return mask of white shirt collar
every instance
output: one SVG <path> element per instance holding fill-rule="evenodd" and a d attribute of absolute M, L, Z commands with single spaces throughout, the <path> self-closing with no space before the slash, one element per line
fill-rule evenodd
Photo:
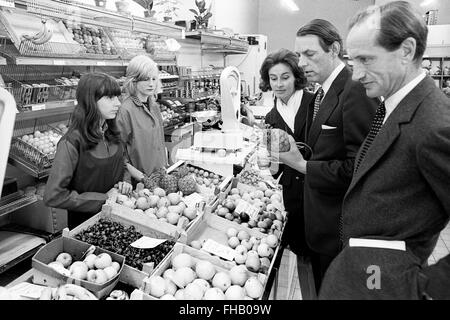
<path fill-rule="evenodd" d="M 386 114 L 383 123 L 385 123 L 387 119 L 394 110 L 398 105 L 425 77 L 427 73 L 423 72 L 422 73 L 412 80 L 407 84 L 391 96 L 383 101 L 385 102 Z"/>
<path fill-rule="evenodd" d="M 345 67 L 345 64 L 341 61 L 339 61 L 339 64 L 325 81 L 323 82 L 322 87 L 322 88 L 324 92 L 324 96 L 326 95 L 330 88 L 332 84 L 339 74 Z"/>
<path fill-rule="evenodd" d="M 301 103 L 303 95 L 303 90 L 296 90 L 291 96 L 286 105 L 281 99 L 277 99 L 276 108 L 279 113 L 285 122 L 290 128 L 295 133 L 295 118 Z"/>

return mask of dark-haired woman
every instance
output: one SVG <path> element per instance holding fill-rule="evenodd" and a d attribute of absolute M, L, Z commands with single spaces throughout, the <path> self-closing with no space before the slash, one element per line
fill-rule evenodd
<path fill-rule="evenodd" d="M 118 183 L 120 193 L 127 193 L 132 191 L 130 175 L 126 169 L 127 157 L 115 123 L 116 115 L 120 107 L 120 102 L 118 98 L 121 94 L 120 87 L 114 78 L 108 75 L 100 73 L 93 73 L 82 76 L 79 82 L 76 95 L 78 104 L 74 111 L 71 124 L 68 131 L 59 141 L 53 167 L 47 183 L 44 201 L 47 206 L 68 209 L 68 227 L 72 229 L 100 211 L 107 198 L 107 193 Z"/>
<path fill-rule="evenodd" d="M 274 53 L 269 54 L 263 62 L 260 71 L 261 78 L 260 89 L 264 92 L 271 90 L 274 95 L 274 106 L 270 112 L 265 116 L 265 123 L 269 125 L 273 128 L 277 128 L 285 131 L 290 135 L 298 142 L 305 142 L 306 129 L 305 127 L 307 111 L 314 95 L 304 90 L 307 81 L 303 71 L 298 65 L 299 59 L 295 53 L 286 49 L 282 49 Z M 298 255 L 303 254 L 307 247 L 305 243 L 304 218 L 303 211 L 303 190 L 304 176 L 297 171 L 285 165 L 280 165 L 281 174 L 280 183 L 283 187 L 283 200 L 285 208 L 288 213 L 288 220 L 284 235 L 284 239 L 289 244 L 290 250 Z"/>

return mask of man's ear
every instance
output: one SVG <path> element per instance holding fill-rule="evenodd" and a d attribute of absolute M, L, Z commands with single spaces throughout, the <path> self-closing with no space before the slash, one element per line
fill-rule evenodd
<path fill-rule="evenodd" d="M 412 37 L 408 37 L 408 38 L 404 40 L 400 46 L 400 50 L 402 60 L 405 62 L 409 62 L 414 61 L 414 57 L 417 49 L 417 44 L 416 40 Z"/>
<path fill-rule="evenodd" d="M 341 47 L 339 43 L 340 42 L 335 41 L 331 46 L 330 49 L 333 54 L 333 56 L 338 57 L 339 55 L 340 49 L 341 51 Z"/>

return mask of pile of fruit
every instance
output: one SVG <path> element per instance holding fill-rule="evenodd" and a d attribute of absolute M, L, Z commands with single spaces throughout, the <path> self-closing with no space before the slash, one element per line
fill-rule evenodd
<path fill-rule="evenodd" d="M 189 173 L 190 172 L 186 165 L 184 165 L 177 168 L 176 171 L 172 172 L 169 175 L 164 169 L 160 169 L 156 170 L 149 176 L 144 177 L 143 183 L 145 188 L 152 192 L 153 192 L 155 188 L 160 188 L 164 190 L 167 194 L 171 193 L 175 193 L 181 191 L 183 196 L 187 196 L 197 191 L 197 184 L 195 180 Z"/>
<path fill-rule="evenodd" d="M 228 244 L 235 252 L 234 260 L 237 265 L 245 265 L 247 269 L 253 272 L 259 272 L 267 274 L 270 266 L 270 262 L 274 254 L 274 250 L 278 245 L 279 241 L 277 235 L 271 234 L 265 237 L 259 237 L 251 236 L 247 231 L 243 230 L 238 231 L 236 228 L 229 228 L 226 232 L 228 239 Z M 195 240 L 190 243 L 190 246 L 197 249 L 201 249 L 203 244 L 199 240 Z"/>
<path fill-rule="evenodd" d="M 281 192 L 270 189 L 266 189 L 265 191 L 259 190 L 248 192 L 233 187 L 227 197 L 219 203 L 214 213 L 231 221 L 233 221 L 249 228 L 254 228 L 263 233 L 274 234 L 278 237 L 280 236 L 284 221 L 283 209 Z M 253 206 L 257 212 L 257 216 L 252 218 L 247 212 L 236 212 L 235 210 L 240 201 L 244 201 Z"/>
<path fill-rule="evenodd" d="M 33 186 L 29 186 L 25 187 L 24 192 L 25 196 L 29 196 L 36 195 L 38 199 L 43 200 L 43 199 L 45 192 L 46 184 L 44 183 L 38 183 L 37 185 Z"/>
<path fill-rule="evenodd" d="M 73 40 L 77 42 L 86 49 L 86 53 L 94 54 L 111 55 L 118 55 L 117 51 L 111 42 L 108 38 L 104 30 L 100 27 L 86 26 L 82 24 L 79 25 L 75 24 L 70 24 L 66 21 L 62 21 L 68 30 L 73 36 Z"/>
<path fill-rule="evenodd" d="M 112 260 L 111 256 L 107 253 L 102 253 L 98 255 L 91 253 L 86 256 L 83 261 L 74 261 L 71 255 L 66 252 L 62 252 L 56 257 L 55 261 L 48 263 L 48 266 L 59 273 L 68 277 L 79 280 L 85 280 L 92 283 L 102 284 L 116 277 L 121 267 L 119 263 Z"/>
<path fill-rule="evenodd" d="M 189 223 L 191 221 L 197 217 L 197 209 L 193 207 L 189 207 L 184 203 L 180 193 L 174 192 L 166 194 L 166 191 L 161 188 L 157 187 L 151 191 L 147 188 L 143 188 L 143 183 L 138 183 L 136 190 L 129 195 L 119 194 L 118 189 L 114 195 L 112 194 L 109 201 L 111 201 L 132 209 L 137 213 L 144 214 L 148 216 L 177 226 L 184 229 Z"/>
<path fill-rule="evenodd" d="M 52 130 L 48 130 L 43 132 L 36 130 L 33 134 L 25 135 L 19 138 L 21 140 L 27 144 L 32 146 L 38 150 L 42 153 L 46 155 L 53 155 L 56 151 L 56 147 L 58 142 L 62 136 L 58 133 Z"/>
<path fill-rule="evenodd" d="M 264 180 L 259 173 L 260 172 L 256 169 L 252 168 L 244 168 L 237 176 L 239 182 L 249 185 L 254 186 L 258 186 L 260 182 L 263 182 Z"/>
<path fill-rule="evenodd" d="M 126 228 L 121 224 L 117 222 L 104 219 L 100 219 L 97 223 L 89 227 L 78 234 L 74 238 L 102 248 L 109 251 L 125 256 L 125 263 L 130 266 L 135 268 L 141 270 L 144 263 L 149 263 L 153 262 L 155 267 L 159 264 L 164 257 L 169 253 L 175 243 L 171 240 L 167 240 L 154 248 L 150 249 L 140 249 L 130 246 L 133 242 L 139 239 L 143 236 L 140 232 L 136 231 L 134 225 Z"/>
<path fill-rule="evenodd" d="M 189 172 L 193 175 L 197 184 L 213 189 L 213 190 L 220 185 L 220 184 L 224 179 L 225 178 L 209 171 L 189 165 L 188 166 Z"/>
<path fill-rule="evenodd" d="M 179 121 L 180 115 L 170 108 L 162 104 L 160 104 L 160 107 L 161 115 L 163 119 L 163 124 L 165 127 L 171 125 L 175 122 L 179 122 Z"/>
<path fill-rule="evenodd" d="M 258 299 L 262 296 L 264 289 L 263 283 L 256 276 L 252 276 L 244 265 L 235 266 L 228 271 L 220 271 L 209 261 L 194 258 L 185 252 L 172 257 L 171 264 L 171 268 L 165 270 L 162 276 L 152 276 L 144 281 L 144 292 L 162 300 L 247 300 Z"/>

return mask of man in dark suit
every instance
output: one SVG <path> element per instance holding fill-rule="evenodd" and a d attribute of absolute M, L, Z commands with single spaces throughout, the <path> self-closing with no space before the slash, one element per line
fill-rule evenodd
<path fill-rule="evenodd" d="M 354 61 L 354 78 L 363 84 L 369 97 L 382 97 L 383 101 L 378 108 L 370 132 L 356 157 L 354 177 L 343 201 L 343 232 L 344 248 L 329 267 L 324 279 L 320 299 L 393 299 L 450 298 L 450 256 L 445 257 L 434 266 L 426 267 L 427 260 L 434 248 L 440 232 L 449 221 L 450 207 L 450 102 L 420 68 L 427 41 L 427 28 L 420 13 L 406 1 L 397 1 L 380 6 L 371 7 L 355 16 L 350 25 L 350 31 L 347 39 L 348 51 Z"/>
<path fill-rule="evenodd" d="M 320 84 L 308 113 L 306 126 L 308 132 L 306 142 L 313 151 L 312 156 L 306 160 L 293 147 L 291 152 L 279 155 L 281 162 L 305 175 L 304 190 L 304 208 L 306 240 L 309 248 L 315 283 L 317 292 L 320 287 L 321 280 L 328 266 L 339 251 L 340 247 L 338 223 L 341 212 L 341 203 L 352 177 L 354 158 L 369 129 L 377 104 L 367 97 L 362 86 L 351 79 L 351 72 L 342 61 L 343 51 L 342 39 L 337 30 L 331 23 L 325 20 L 315 19 L 299 29 L 294 48 L 299 57 L 299 64 L 303 69 L 308 81 Z"/>

